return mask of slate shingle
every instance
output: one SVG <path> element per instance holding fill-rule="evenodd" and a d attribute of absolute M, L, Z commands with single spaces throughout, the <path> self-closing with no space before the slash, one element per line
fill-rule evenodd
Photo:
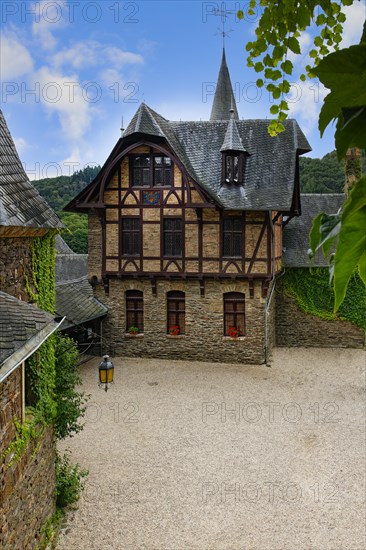
<path fill-rule="evenodd" d="M 73 281 L 60 282 L 56 284 L 56 310 L 59 315 L 66 318 L 61 326 L 61 330 L 90 321 L 94 319 L 102 317 L 106 315 L 109 310 L 93 296 L 92 288 L 88 281 L 87 276 Z"/>
<path fill-rule="evenodd" d="M 54 316 L 46 312 L 41 310 L 35 305 L 23 302 L 12 296 L 0 291 L 0 365 L 9 357 L 28 342 L 32 338 L 49 324 L 54 322 Z"/>
<path fill-rule="evenodd" d="M 1 109 L 0 111 L 0 226 L 43 228 L 60 228 L 64 227 L 58 217 L 30 182 L 21 163 Z"/>

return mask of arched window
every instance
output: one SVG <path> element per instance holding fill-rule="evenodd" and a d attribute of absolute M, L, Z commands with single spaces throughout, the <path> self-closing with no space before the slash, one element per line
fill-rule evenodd
<path fill-rule="evenodd" d="M 126 332 L 128 332 L 130 328 L 134 327 L 134 328 L 138 329 L 138 332 L 142 333 L 144 329 L 144 323 L 143 300 L 143 292 L 135 290 L 126 291 Z"/>
<path fill-rule="evenodd" d="M 245 333 L 245 295 L 242 293 L 234 292 L 224 293 L 224 335 L 230 335 L 230 329 L 235 329 L 238 336 L 243 336 Z"/>
<path fill-rule="evenodd" d="M 178 334 L 185 334 L 185 293 L 181 291 L 168 291 L 167 294 L 167 333 L 171 334 L 175 332 Z M 173 330 L 173 327 L 178 327 L 178 329 Z"/>

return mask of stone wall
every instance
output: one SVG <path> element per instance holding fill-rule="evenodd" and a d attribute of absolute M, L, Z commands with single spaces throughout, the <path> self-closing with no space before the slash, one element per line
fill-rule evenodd
<path fill-rule="evenodd" d="M 41 530 L 47 520 L 55 511 L 55 454 L 52 428 L 47 428 L 38 448 L 35 440 L 31 440 L 20 461 L 15 462 L 11 467 L 7 468 L 6 463 L 10 457 L 7 458 L 0 468 L 0 549 L 5 550 L 34 550 L 41 540 Z"/>
<path fill-rule="evenodd" d="M 193 280 L 177 281 L 161 280 L 157 282 L 157 296 L 153 294 L 151 283 L 147 280 L 110 279 L 108 297 L 100 284 L 95 288 L 96 295 L 110 310 L 107 318 L 103 323 L 103 340 L 106 344 L 105 351 L 112 355 L 120 355 L 140 357 L 159 357 L 167 359 L 176 359 L 260 364 L 264 362 L 264 329 L 265 301 L 261 296 L 261 282 L 255 282 L 254 298 L 249 297 L 248 282 L 209 280 L 205 282 L 205 296 L 201 296 L 198 281 Z M 223 336 L 223 296 L 225 292 L 245 292 L 246 329 L 244 337 L 236 339 Z M 167 334 L 167 316 L 166 291 L 179 290 L 186 292 L 186 335 L 172 337 Z M 144 296 L 144 335 L 133 336 L 126 334 L 125 290 L 143 290 Z"/>
<path fill-rule="evenodd" d="M 276 345 L 287 347 L 340 347 L 363 348 L 365 341 L 365 335 L 362 329 L 349 322 L 337 320 L 333 321 L 327 320 L 302 312 L 298 307 L 295 301 L 278 290 L 276 293 Z"/>
<path fill-rule="evenodd" d="M 32 282 L 31 271 L 31 246 L 32 238 L 24 237 L 20 238 L 1 238 L 0 243 L 0 290 L 24 301 L 30 301 L 26 289 L 26 276 L 28 276 L 28 280 Z"/>

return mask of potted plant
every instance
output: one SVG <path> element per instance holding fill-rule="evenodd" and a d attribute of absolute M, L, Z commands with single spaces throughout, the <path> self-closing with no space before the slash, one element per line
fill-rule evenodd
<path fill-rule="evenodd" d="M 132 335 L 137 335 L 139 332 L 139 328 L 135 326 L 132 326 L 128 328 L 128 333 Z"/>
<path fill-rule="evenodd" d="M 169 327 L 169 335 L 172 336 L 178 336 L 180 332 L 180 329 L 178 325 L 173 325 Z"/>
<path fill-rule="evenodd" d="M 241 331 L 240 326 L 231 326 L 233 327 L 229 327 L 228 331 L 228 335 L 232 338 L 236 338 L 240 336 L 241 336 Z"/>

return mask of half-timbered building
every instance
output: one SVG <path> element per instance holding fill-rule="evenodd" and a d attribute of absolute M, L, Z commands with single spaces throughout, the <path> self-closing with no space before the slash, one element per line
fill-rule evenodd
<path fill-rule="evenodd" d="M 283 226 L 293 217 L 301 214 L 299 179 L 299 155 L 310 151 L 310 146 L 295 120 L 286 120 L 284 132 L 274 138 L 268 135 L 268 120 L 239 120 L 224 51 L 210 121 L 171 122 L 143 103 L 118 141 L 96 179 L 67 206 L 67 210 L 87 213 L 89 218 L 89 278 L 93 285 L 95 294 L 109 309 L 103 336 L 111 354 L 235 362 L 263 363 L 266 359 L 274 330 L 272 285 L 281 268 Z"/>

